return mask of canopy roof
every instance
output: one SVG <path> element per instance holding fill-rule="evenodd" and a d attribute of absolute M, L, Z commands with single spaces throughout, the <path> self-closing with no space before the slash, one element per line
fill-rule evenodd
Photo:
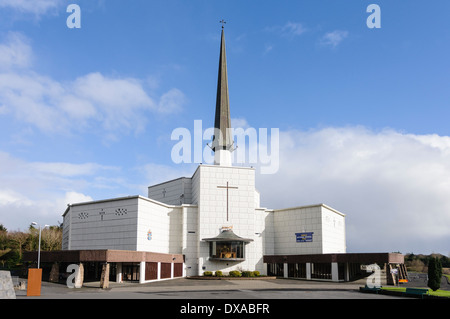
<path fill-rule="evenodd" d="M 212 242 L 227 242 L 236 241 L 249 243 L 250 242 L 254 240 L 252 239 L 243 238 L 235 234 L 231 229 L 226 229 L 228 230 L 223 230 L 218 236 L 211 238 L 206 238 L 202 239 L 203 241 Z"/>

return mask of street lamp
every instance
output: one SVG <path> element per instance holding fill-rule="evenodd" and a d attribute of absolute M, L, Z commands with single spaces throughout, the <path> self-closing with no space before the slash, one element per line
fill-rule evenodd
<path fill-rule="evenodd" d="M 39 235 L 38 252 L 38 267 L 37 267 L 39 270 L 40 266 L 40 254 L 41 238 L 41 227 L 38 223 L 34 222 L 32 222 L 32 225 L 37 225 L 39 228 Z M 44 228 L 50 226 L 49 225 L 44 225 L 43 229 Z"/>

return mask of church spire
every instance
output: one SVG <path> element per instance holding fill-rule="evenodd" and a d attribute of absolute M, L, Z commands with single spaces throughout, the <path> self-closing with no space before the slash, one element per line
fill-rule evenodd
<path fill-rule="evenodd" d="M 222 26 L 219 65 L 217 91 L 214 129 L 214 135 L 212 145 L 212 149 L 215 153 L 215 164 L 228 166 L 231 165 L 231 153 L 233 146 L 233 140 L 231 134 L 231 127 L 230 110 L 228 88 L 227 69 L 225 45 L 224 26 L 225 21 L 221 20 Z"/>

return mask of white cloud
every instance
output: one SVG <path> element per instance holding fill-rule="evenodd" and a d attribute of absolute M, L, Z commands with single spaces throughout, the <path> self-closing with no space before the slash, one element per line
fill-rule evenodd
<path fill-rule="evenodd" d="M 111 78 L 98 73 L 93 73 L 80 77 L 69 83 L 60 83 L 50 78 L 33 73 L 24 74 L 4 73 L 0 75 L 0 101 L 3 106 L 2 114 L 9 113 L 15 114 L 17 119 L 32 124 L 41 130 L 47 132 L 59 132 L 76 131 L 89 125 L 96 126 L 100 124 L 106 131 L 139 132 L 144 128 L 146 123 L 143 114 L 148 111 L 163 114 L 171 114 L 182 109 L 184 102 L 184 94 L 175 88 L 163 94 L 157 102 L 149 96 L 142 85 L 137 79 L 119 78 Z"/>
<path fill-rule="evenodd" d="M 12 114 L 20 121 L 32 124 L 41 130 L 51 132 L 62 131 L 69 127 L 68 119 L 61 112 L 57 105 L 55 105 L 56 100 L 64 95 L 60 93 L 64 91 L 60 84 L 49 78 L 32 73 L 28 74 L 4 73 L 0 73 L 0 102 L 5 109 L 4 114 Z"/>
<path fill-rule="evenodd" d="M 89 128 L 94 129 L 101 127 L 109 140 L 115 140 L 117 134 L 133 132 L 138 133 L 143 131 L 146 125 L 147 112 L 166 115 L 180 112 L 185 102 L 185 95 L 179 90 L 174 88 L 167 91 L 158 98 L 152 97 L 147 91 L 145 85 L 148 81 L 141 81 L 135 78 L 110 77 L 97 72 L 90 73 L 67 82 L 61 82 L 32 71 L 32 49 L 25 37 L 11 32 L 6 42 L 0 45 L 0 75 L 0 116 L 12 115 L 19 121 L 30 124 L 44 132 L 51 133 L 60 132 L 64 133 L 81 132 Z"/>
<path fill-rule="evenodd" d="M 48 12 L 62 5 L 61 1 L 57 0 L 0 0 L 0 8 L 8 8 L 24 13 L 30 13 L 39 16 Z"/>
<path fill-rule="evenodd" d="M 271 44 L 265 44 L 265 48 L 263 53 L 266 54 L 267 54 L 271 51 L 273 50 L 274 46 Z"/>
<path fill-rule="evenodd" d="M 231 127 L 234 128 L 239 128 L 246 129 L 250 127 L 250 126 L 246 119 L 244 118 L 231 118 Z"/>
<path fill-rule="evenodd" d="M 80 176 L 93 175 L 101 170 L 117 170 L 117 168 L 113 167 L 104 166 L 94 163 L 75 164 L 69 163 L 50 163 L 38 162 L 28 163 L 27 167 L 31 170 L 44 175 L 54 175 L 64 177 L 75 177 Z"/>
<path fill-rule="evenodd" d="M 0 70 L 15 68 L 23 68 L 31 66 L 32 53 L 32 49 L 27 38 L 20 33 L 16 32 L 9 32 L 5 38 L 5 43 L 0 44 Z"/>
<path fill-rule="evenodd" d="M 115 172 L 119 171 L 118 167 L 106 166 L 94 163 L 84 163 L 80 164 L 57 162 L 29 162 L 16 158 L 5 152 L 0 152 L 0 188 L 5 190 L 9 189 L 18 193 L 33 193 L 38 194 L 42 189 L 46 189 L 41 187 L 46 183 L 50 184 L 49 188 L 56 185 L 62 189 L 71 189 L 79 186 L 83 186 L 85 182 L 81 182 L 77 179 L 85 177 L 97 177 L 97 174 Z"/>
<path fill-rule="evenodd" d="M 340 30 L 336 30 L 334 31 L 326 33 L 320 40 L 320 43 L 323 45 L 330 46 L 334 48 L 338 46 L 344 39 L 348 37 L 348 31 Z"/>
<path fill-rule="evenodd" d="M 73 191 L 69 191 L 71 192 L 66 192 L 64 198 L 64 203 L 71 204 L 76 203 L 89 202 L 93 200 L 92 197 Z M 64 206 L 61 206 L 61 208 L 64 208 Z"/>
<path fill-rule="evenodd" d="M 328 128 L 307 132 L 298 131 L 280 132 L 280 166 L 277 175 L 258 175 L 257 186 L 261 193 L 262 204 L 274 208 L 323 203 L 327 204 L 347 214 L 347 244 L 350 251 L 382 251 L 423 252 L 440 251 L 447 254 L 450 225 L 450 154 L 450 136 L 404 134 L 391 130 L 374 132 L 362 127 L 349 127 L 347 128 Z"/>
<path fill-rule="evenodd" d="M 306 33 L 306 28 L 300 23 L 296 23 L 288 21 L 282 28 L 282 31 L 285 33 L 297 36 L 303 34 L 305 31 Z"/>
<path fill-rule="evenodd" d="M 10 230 L 26 229 L 33 220 L 41 224 L 57 225 L 58 222 L 62 222 L 62 216 L 68 204 L 87 202 L 94 200 L 141 194 L 146 196 L 148 185 L 157 183 L 182 176 L 192 176 L 195 167 L 173 167 L 151 163 L 131 169 L 125 174 L 120 167 L 105 166 L 97 163 L 83 163 L 79 164 L 66 162 L 32 162 L 13 156 L 8 153 L 0 151 L 0 223 Z"/>
<path fill-rule="evenodd" d="M 181 111 L 181 107 L 185 102 L 186 99 L 184 95 L 180 90 L 176 89 L 172 89 L 162 95 L 159 101 L 158 106 L 158 111 L 163 114 L 168 114 L 175 113 Z"/>
<path fill-rule="evenodd" d="M 154 107 L 153 102 L 144 90 L 141 84 L 138 80 L 131 78 L 108 78 L 99 73 L 92 73 L 76 79 L 73 85 L 75 93 L 80 97 L 89 100 L 102 107 L 114 110 L 120 109 L 127 103 L 132 107 L 145 107 L 152 108 Z"/>
<path fill-rule="evenodd" d="M 71 163 L 33 162 L 28 162 L 4 152 L 0 152 L 0 223 L 10 230 L 25 229 L 33 220 L 43 224 L 55 225 L 62 220 L 61 216 L 65 209 L 67 204 L 79 202 L 90 201 L 94 198 L 82 192 L 94 192 L 97 188 L 102 186 L 98 184 L 97 179 L 112 172 L 116 173 L 119 168 L 103 166 L 93 163 L 75 164 Z"/>
<path fill-rule="evenodd" d="M 63 221 L 62 215 L 67 207 L 67 204 L 71 203 L 91 201 L 92 197 L 74 191 L 62 192 L 49 194 L 45 197 L 35 198 L 31 198 L 22 193 L 15 192 L 10 190 L 0 190 L 0 223 L 10 231 L 19 230 L 26 230 L 29 225 L 34 221 L 42 225 L 57 225 Z"/>
<path fill-rule="evenodd" d="M 98 73 L 92 73 L 76 79 L 72 86 L 72 90 L 68 89 L 67 92 L 72 91 L 75 96 L 75 105 L 67 103 L 65 108 L 70 112 L 73 110 L 78 110 L 79 104 L 84 105 L 84 112 L 77 117 L 85 115 L 85 120 L 92 119 L 102 122 L 103 128 L 109 131 L 141 131 L 146 124 L 142 116 L 142 112 L 149 111 L 157 111 L 156 104 L 154 100 L 147 94 L 141 83 L 137 79 L 129 78 L 110 78 Z"/>
<path fill-rule="evenodd" d="M 153 185 L 173 179 L 181 177 L 191 177 L 196 167 L 196 164 L 188 165 L 177 166 L 173 166 L 151 163 L 142 166 L 136 169 L 145 177 L 146 184 L 145 186 L 145 192 L 149 185 Z"/>
<path fill-rule="evenodd" d="M 281 26 L 278 26 L 266 27 L 265 30 L 286 37 L 293 37 L 301 35 L 307 31 L 307 30 L 303 25 L 302 23 L 288 21 L 285 25 Z"/>
<path fill-rule="evenodd" d="M 32 205 L 32 201 L 28 200 L 24 195 L 14 190 L 8 189 L 0 191 L 0 207 L 3 206 L 11 205 L 24 206 L 30 206 Z"/>

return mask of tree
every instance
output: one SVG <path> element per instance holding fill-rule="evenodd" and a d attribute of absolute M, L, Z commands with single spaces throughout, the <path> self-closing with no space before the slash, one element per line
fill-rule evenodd
<path fill-rule="evenodd" d="M 11 248 L 17 250 L 20 260 L 22 257 L 22 253 L 24 249 L 25 244 L 29 241 L 29 234 L 18 231 L 14 231 L 14 232 L 7 233 L 10 240 L 11 246 Z"/>
<path fill-rule="evenodd" d="M 442 273 L 442 265 L 439 258 L 435 257 L 431 257 L 428 262 L 428 287 L 435 291 L 440 288 Z"/>
<path fill-rule="evenodd" d="M 9 248 L 9 241 L 6 229 L 2 226 L 4 225 L 0 225 L 0 259 L 1 267 L 3 268 L 6 262 L 6 259 L 7 255 L 11 250 L 11 248 Z"/>
<path fill-rule="evenodd" d="M 411 271 L 424 272 L 425 272 L 425 264 L 419 259 L 414 259 L 413 261 L 409 262 L 408 261 L 408 266 Z"/>
<path fill-rule="evenodd" d="M 446 268 L 450 267 L 450 260 L 447 256 L 443 256 L 441 259 L 441 261 L 442 267 L 446 267 Z"/>
<path fill-rule="evenodd" d="M 8 234 L 6 230 L 7 229 L 1 229 L 2 225 L 0 225 L 0 250 L 4 250 L 9 248 L 9 243 Z"/>
<path fill-rule="evenodd" d="M 48 229 L 44 229 L 42 232 L 42 238 L 41 249 L 50 251 L 57 250 L 61 249 L 62 243 L 62 230 L 58 227 L 54 226 L 50 226 Z"/>
<path fill-rule="evenodd" d="M 39 243 L 39 230 L 37 229 L 31 224 L 26 232 L 18 231 L 9 232 L 1 223 L 0 226 L 0 267 L 2 268 L 6 267 L 11 268 L 21 264 L 24 251 L 34 251 L 38 249 Z M 41 236 L 41 251 L 45 250 L 49 251 L 56 250 L 60 250 L 62 245 L 62 234 L 63 224 L 59 222 L 59 225 L 46 227 L 47 228 L 42 229 Z"/>

